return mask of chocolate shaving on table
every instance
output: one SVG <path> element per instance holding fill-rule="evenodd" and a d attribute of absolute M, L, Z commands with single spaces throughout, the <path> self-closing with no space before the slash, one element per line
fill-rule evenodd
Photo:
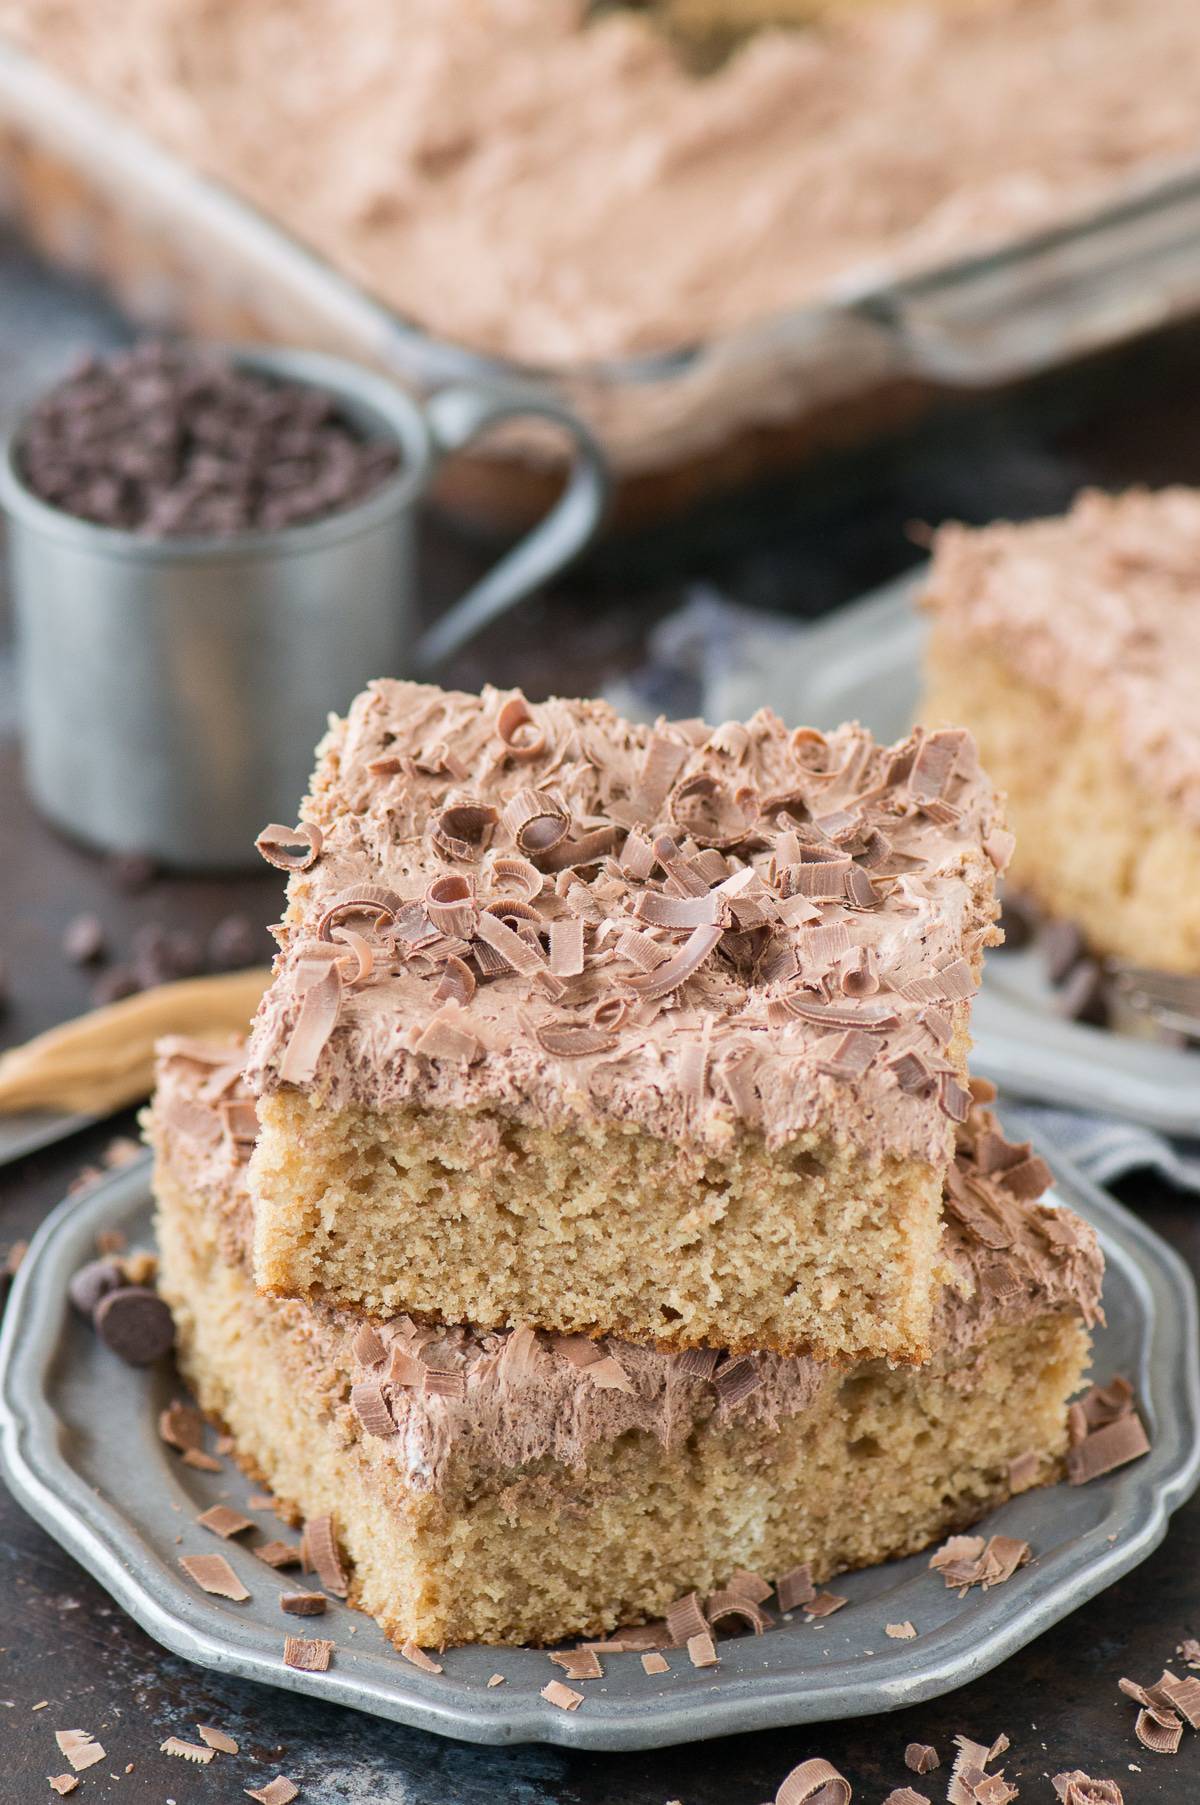
<path fill-rule="evenodd" d="M 302 1561 L 305 1567 L 316 1572 L 326 1590 L 341 1598 L 346 1597 L 349 1589 L 348 1577 L 341 1560 L 332 1517 L 326 1514 L 307 1520 L 304 1525 L 301 1547 Z"/>
<path fill-rule="evenodd" d="M 326 1639 L 308 1639 L 288 1635 L 285 1639 L 283 1651 L 283 1661 L 286 1666 L 305 1672 L 323 1672 L 328 1670 L 335 1643 Z"/>
<path fill-rule="evenodd" d="M 789 1612 L 800 1606 L 807 1606 L 816 1594 L 810 1563 L 804 1563 L 789 1570 L 777 1579 L 775 1588 L 777 1605 L 782 1612 Z"/>
<path fill-rule="evenodd" d="M 235 1755 L 239 1753 L 239 1744 L 235 1739 L 219 1728 L 209 1725 L 197 1724 L 197 1732 L 202 1741 L 208 1746 L 220 1752 Z"/>
<path fill-rule="evenodd" d="M 754 1600 L 730 1588 L 726 1588 L 712 1593 L 705 1602 L 704 1613 L 711 1627 L 716 1630 L 719 1625 L 732 1621 L 749 1629 L 755 1635 L 761 1635 L 765 1629 L 771 1626 L 772 1619 Z"/>
<path fill-rule="evenodd" d="M 552 1680 L 541 1689 L 540 1696 L 553 1706 L 566 1711 L 572 1711 L 578 1709 L 584 1701 L 584 1695 L 576 1692 L 559 1680 Z"/>
<path fill-rule="evenodd" d="M 775 1796 L 775 1805 L 850 1805 L 852 1790 L 848 1781 L 824 1758 L 810 1758 L 792 1769 L 781 1783 Z"/>
<path fill-rule="evenodd" d="M 489 1678 L 485 1685 L 490 1689 L 506 1683 L 505 1676 L 499 1673 L 494 1673 Z"/>
<path fill-rule="evenodd" d="M 936 1770 L 940 1765 L 940 1757 L 937 1750 L 932 1746 L 914 1742 L 907 1745 L 904 1755 L 905 1765 L 916 1774 L 923 1775 Z"/>
<path fill-rule="evenodd" d="M 912 1788 L 905 1785 L 893 1790 L 882 1803 L 882 1805 L 932 1805 L 928 1795 L 918 1793 Z"/>
<path fill-rule="evenodd" d="M 647 1675 L 656 1676 L 670 1671 L 669 1662 L 660 1654 L 656 1652 L 646 1652 L 641 1655 L 640 1659 L 643 1670 Z"/>
<path fill-rule="evenodd" d="M 106 1758 L 106 1750 L 90 1733 L 80 1729 L 55 1731 L 55 1740 L 60 1752 L 68 1761 L 75 1772 L 85 1771 Z"/>
<path fill-rule="evenodd" d="M 302 1565 L 302 1552 L 299 1544 L 286 1543 L 280 1540 L 273 1540 L 252 1549 L 252 1552 L 262 1561 L 273 1568 L 277 1569 Z"/>
<path fill-rule="evenodd" d="M 387 1437 L 395 1435 L 398 1431 L 381 1384 L 373 1381 L 363 1381 L 351 1386 L 350 1402 L 365 1432 L 376 1437 Z"/>
<path fill-rule="evenodd" d="M 1135 1734 L 1139 1742 L 1150 1751 L 1159 1754 L 1176 1754 L 1182 1738 L 1182 1719 L 1173 1712 L 1166 1712 L 1151 1706 L 1143 1706 L 1135 1721 Z"/>
<path fill-rule="evenodd" d="M 686 1645 L 690 1637 L 706 1632 L 709 1626 L 697 1594 L 693 1591 L 683 1596 L 668 1607 L 666 1614 L 667 1629 L 673 1646 L 680 1647 Z"/>
<path fill-rule="evenodd" d="M 160 1752 L 187 1760 L 195 1764 L 206 1765 L 213 1761 L 216 1750 L 209 1746 L 190 1742 L 175 1736 L 171 1736 L 159 1743 Z"/>
<path fill-rule="evenodd" d="M 563 1669 L 568 1679 L 581 1681 L 602 1678 L 605 1673 L 596 1652 L 590 1648 L 581 1647 L 551 1653 L 548 1658 Z"/>
<path fill-rule="evenodd" d="M 76 1790 L 80 1783 L 74 1775 L 68 1774 L 48 1777 L 48 1782 L 52 1790 L 60 1797 L 68 1796 Z"/>
<path fill-rule="evenodd" d="M 803 1607 L 807 1616 L 811 1618 L 825 1618 L 840 1610 L 849 1602 L 847 1597 L 833 1594 L 827 1591 L 820 1591 L 805 1603 Z"/>
<path fill-rule="evenodd" d="M 342 998 L 342 980 L 339 966 L 335 962 L 330 964 L 324 975 L 304 993 L 299 1013 L 279 1062 L 279 1072 L 282 1082 L 298 1085 L 307 1084 L 315 1074 L 320 1057 L 336 1025 Z"/>
<path fill-rule="evenodd" d="M 244 1789 L 247 1796 L 255 1800 L 258 1805 L 290 1805 L 299 1795 L 299 1787 L 287 1777 L 279 1775 L 260 1788 L 248 1788 Z"/>
<path fill-rule="evenodd" d="M 689 1636 L 686 1641 L 687 1654 L 692 1665 L 699 1668 L 717 1665 L 720 1659 L 712 1636 L 707 1630 Z"/>
<path fill-rule="evenodd" d="M 1083 1770 L 1076 1769 L 1055 1775 L 1051 1781 L 1061 1805 L 1124 1805 L 1123 1792 L 1114 1780 L 1090 1778 Z"/>
<path fill-rule="evenodd" d="M 205 1592 L 237 1602 L 244 1602 L 251 1596 L 236 1574 L 225 1556 L 213 1553 L 179 1557 L 179 1563 L 193 1580 Z"/>
<path fill-rule="evenodd" d="M 1165 1700 L 1169 1707 L 1184 1717 L 1192 1729 L 1200 1729 L 1200 1681 L 1193 1674 L 1181 1679 L 1166 1669 L 1153 1690 L 1156 1696 Z"/>
<path fill-rule="evenodd" d="M 255 1527 L 253 1521 L 225 1504 L 216 1504 L 198 1515 L 196 1519 L 197 1524 L 224 1539 L 229 1539 Z"/>
<path fill-rule="evenodd" d="M 270 824 L 262 830 L 255 842 L 256 848 L 265 861 L 279 869 L 290 872 L 300 872 L 308 870 L 320 856 L 323 843 L 322 830 L 314 824 L 301 822 L 294 829 L 278 824 Z"/>

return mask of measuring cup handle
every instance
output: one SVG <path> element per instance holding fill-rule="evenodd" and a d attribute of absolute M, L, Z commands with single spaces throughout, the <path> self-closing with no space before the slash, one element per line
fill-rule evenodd
<path fill-rule="evenodd" d="M 547 515 L 417 641 L 409 659 L 416 675 L 429 676 L 472 637 L 566 565 L 586 545 L 603 517 L 609 494 L 609 477 L 604 453 L 588 429 L 566 409 L 542 398 L 502 394 L 464 384 L 447 386 L 431 396 L 424 407 L 433 442 L 435 463 L 459 450 L 493 424 L 513 418 L 538 417 L 560 426 L 574 440 L 574 451 L 566 488 Z"/>

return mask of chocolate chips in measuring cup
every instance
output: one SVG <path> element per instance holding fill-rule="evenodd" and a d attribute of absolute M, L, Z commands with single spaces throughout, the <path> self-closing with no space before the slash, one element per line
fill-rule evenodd
<path fill-rule="evenodd" d="M 337 398 L 323 389 L 239 367 L 217 351 L 148 341 L 104 360 L 88 359 L 43 398 L 30 415 L 18 452 L 19 472 L 37 497 L 76 517 L 152 537 L 225 536 L 315 522 L 367 499 L 397 470 L 401 458 L 394 441 L 369 438 L 342 412 Z"/>

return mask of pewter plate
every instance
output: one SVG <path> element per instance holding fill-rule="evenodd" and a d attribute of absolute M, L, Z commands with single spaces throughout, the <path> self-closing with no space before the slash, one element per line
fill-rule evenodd
<path fill-rule="evenodd" d="M 1014 1098 L 1117 1115 L 1173 1135 L 1194 1136 L 1200 1131 L 1200 1053 L 1065 1020 L 1056 1012 L 1054 994 L 1035 951 L 992 952 L 986 961 L 984 983 L 972 1009 L 973 1070 L 990 1078 Z M 772 706 L 786 719 L 828 728 L 855 718 L 886 742 L 905 736 L 918 715 L 926 627 L 914 604 L 927 576 L 922 567 L 812 626 L 787 635 L 764 638 L 705 701 L 712 719 L 742 719 L 762 705 Z"/>
<path fill-rule="evenodd" d="M 335 1602 L 315 1627 L 281 1615 L 275 1595 L 290 1584 L 239 1541 L 221 1545 L 194 1523 L 197 1513 L 220 1500 L 244 1509 L 269 1540 L 280 1528 L 271 1513 L 248 1506 L 254 1489 L 228 1461 L 219 1475 L 190 1470 L 157 1438 L 157 1414 L 180 1390 L 172 1370 L 135 1371 L 119 1363 L 71 1311 L 65 1295 L 70 1274 L 93 1254 L 98 1231 L 120 1228 L 136 1246 L 152 1236 L 148 1161 L 140 1161 L 58 1208 L 38 1232 L 16 1279 L 0 1339 L 0 1459 L 12 1493 L 157 1641 L 194 1662 L 451 1736 L 484 1743 L 547 1741 L 602 1750 L 656 1747 L 743 1731 L 892 1710 L 952 1690 L 991 1668 L 1143 1560 L 1164 1537 L 1170 1515 L 1200 1478 L 1200 1404 L 1195 1287 L 1183 1264 L 1165 1244 L 1114 1200 L 1057 1161 L 1057 1196 L 1095 1223 L 1109 1264 L 1104 1296 L 1109 1325 L 1097 1335 L 1095 1373 L 1102 1380 L 1119 1371 L 1133 1379 L 1153 1446 L 1150 1455 L 1101 1481 L 1026 1494 L 993 1513 L 986 1527 L 1029 1540 L 1036 1558 L 1005 1585 L 958 1599 L 918 1556 L 837 1581 L 851 1603 L 834 1617 L 808 1625 L 798 1616 L 758 1638 L 722 1641 L 719 1668 L 694 1670 L 684 1651 L 669 1651 L 670 1673 L 651 1679 L 634 1653 L 604 1657 L 604 1678 L 583 1684 L 584 1706 L 567 1714 L 539 1698 L 542 1686 L 561 1674 L 540 1651 L 479 1647 L 449 1650 L 440 1675 L 425 1674 L 403 1661 L 371 1620 Z M 223 1550 L 253 1596 L 236 1605 L 198 1592 L 178 1566 L 179 1555 Z M 308 1629 L 337 1643 L 331 1670 L 313 1676 L 283 1666 L 284 1631 Z M 909 1618 L 919 1629 L 914 1641 L 889 1641 L 883 1625 Z M 497 1671 L 506 1683 L 489 1691 L 486 1680 Z"/>

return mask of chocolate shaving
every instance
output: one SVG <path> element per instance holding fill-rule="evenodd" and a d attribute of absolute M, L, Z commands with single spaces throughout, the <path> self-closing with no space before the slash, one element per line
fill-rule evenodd
<path fill-rule="evenodd" d="M 375 955 L 370 943 L 357 931 L 341 926 L 335 926 L 331 931 L 332 939 L 345 946 L 354 957 L 354 970 L 348 971 L 342 966 L 343 981 L 350 987 L 361 985 L 369 979 L 373 972 Z"/>
<path fill-rule="evenodd" d="M 550 925 L 550 944 L 549 961 L 551 971 L 555 977 L 564 978 L 580 975 L 584 969 L 584 922 L 580 917 L 572 916 L 552 921 Z"/>
<path fill-rule="evenodd" d="M 270 824 L 262 830 L 255 842 L 256 849 L 267 862 L 278 869 L 290 872 L 301 872 L 310 868 L 320 855 L 323 843 L 322 830 L 314 824 L 301 823 L 294 829 L 278 824 Z"/>
<path fill-rule="evenodd" d="M 299 1795 L 299 1787 L 286 1776 L 278 1775 L 263 1787 L 244 1789 L 245 1793 L 260 1805 L 290 1805 Z"/>
<path fill-rule="evenodd" d="M 387 1358 L 388 1348 L 376 1329 L 370 1322 L 363 1322 L 356 1331 L 351 1340 L 351 1354 L 356 1363 L 363 1366 L 376 1366 Z"/>
<path fill-rule="evenodd" d="M 885 1624 L 885 1633 L 889 1638 L 904 1640 L 914 1639 L 917 1635 L 916 1628 L 910 1620 L 904 1620 L 900 1622 Z"/>
<path fill-rule="evenodd" d="M 562 990 L 561 983 L 552 976 L 540 943 L 514 931 L 507 923 L 489 910 L 484 910 L 476 925 L 476 937 L 501 956 L 510 967 L 523 975 L 545 979 L 556 993 Z"/>
<path fill-rule="evenodd" d="M 397 1434 L 397 1426 L 391 1414 L 382 1386 L 374 1382 L 360 1382 L 351 1387 L 350 1402 L 365 1432 L 376 1437 L 388 1437 Z"/>
<path fill-rule="evenodd" d="M 408 1638 L 399 1650 L 401 1656 L 411 1664 L 425 1672 L 439 1674 L 444 1671 L 443 1666 L 426 1653 L 414 1640 Z"/>
<path fill-rule="evenodd" d="M 256 1102 L 252 1099 L 239 1098 L 222 1102 L 220 1106 L 220 1115 L 223 1131 L 228 1141 L 235 1151 L 250 1147 L 256 1142 L 259 1125 Z"/>
<path fill-rule="evenodd" d="M 670 956 L 669 948 L 636 929 L 627 928 L 617 938 L 614 949 L 618 958 L 625 959 L 636 965 L 641 972 L 650 973 L 666 963 Z"/>
<path fill-rule="evenodd" d="M 515 887 L 525 902 L 532 902 L 540 893 L 544 884 L 544 877 L 527 859 L 513 854 L 493 854 L 490 861 L 488 874 L 491 882 L 496 889 L 505 890 Z"/>
<path fill-rule="evenodd" d="M 326 1514 L 305 1521 L 301 1546 L 302 1563 L 306 1570 L 315 1570 L 325 1589 L 340 1598 L 346 1598 L 349 1588 L 348 1577 L 342 1563 L 331 1516 Z"/>
<path fill-rule="evenodd" d="M 868 873 L 860 865 L 852 865 L 844 879 L 844 889 L 848 907 L 859 910 L 870 910 L 878 907 L 881 899 L 880 894 Z"/>
<path fill-rule="evenodd" d="M 193 1743 L 171 1735 L 159 1744 L 160 1752 L 176 1757 L 182 1758 L 199 1765 L 207 1765 L 213 1760 L 215 1753 L 214 1749 L 206 1745 Z"/>
<path fill-rule="evenodd" d="M 711 1378 L 719 1356 L 717 1350 L 700 1348 L 684 1350 L 672 1356 L 672 1368 L 675 1375 L 707 1381 Z"/>
<path fill-rule="evenodd" d="M 940 1765 L 940 1758 L 936 1749 L 931 1745 L 924 1745 L 914 1742 L 906 1746 L 904 1757 L 905 1765 L 916 1774 L 923 1775 L 936 1770 Z"/>
<path fill-rule="evenodd" d="M 807 1606 L 816 1595 L 810 1564 L 804 1563 L 789 1570 L 777 1579 L 775 1588 L 777 1605 L 782 1612 L 789 1612 L 800 1606 Z"/>
<path fill-rule="evenodd" d="M 496 733 L 503 743 L 508 756 L 520 760 L 537 759 L 546 749 L 546 736 L 537 723 L 523 696 L 514 695 L 502 705 L 496 720 Z"/>
<path fill-rule="evenodd" d="M 204 1420 L 199 1411 L 193 1407 L 176 1400 L 160 1412 L 158 1423 L 158 1432 L 163 1441 L 181 1452 L 201 1447 L 203 1442 Z"/>
<path fill-rule="evenodd" d="M 690 1636 L 686 1641 L 687 1652 L 692 1665 L 698 1668 L 713 1666 L 719 1664 L 719 1657 L 712 1635 L 705 1631 Z"/>
<path fill-rule="evenodd" d="M 728 1582 L 727 1590 L 756 1604 L 762 1604 L 771 1599 L 775 1589 L 759 1574 L 749 1570 L 738 1568 Z"/>
<path fill-rule="evenodd" d="M 472 882 L 460 873 L 444 873 L 431 881 L 427 887 L 423 899 L 424 910 L 431 923 L 444 935 L 468 939 L 472 937 L 478 914 Z"/>
<path fill-rule="evenodd" d="M 549 874 L 560 873 L 595 864 L 613 851 L 620 838 L 621 830 L 616 825 L 607 824 L 593 829 L 573 840 L 565 839 L 548 851 L 537 855 L 540 869 Z"/>
<path fill-rule="evenodd" d="M 466 1394 L 465 1376 L 464 1372 L 425 1367 L 421 1389 L 424 1396 L 435 1396 L 458 1402 L 464 1401 Z"/>
<path fill-rule="evenodd" d="M 432 1059 L 451 1060 L 470 1064 L 480 1056 L 482 1048 L 476 1035 L 451 1006 L 447 1006 L 429 1020 L 415 1042 L 413 1051 Z"/>
<path fill-rule="evenodd" d="M 849 1602 L 847 1597 L 833 1594 L 827 1591 L 817 1592 L 805 1605 L 804 1609 L 808 1618 L 823 1618 L 831 1615 L 842 1608 Z"/>
<path fill-rule="evenodd" d="M 712 1381 L 717 1392 L 719 1403 L 725 1411 L 732 1411 L 763 1384 L 762 1374 L 758 1364 L 750 1355 L 728 1359 L 715 1371 Z"/>
<path fill-rule="evenodd" d="M 193 1580 L 205 1592 L 237 1602 L 247 1601 L 251 1596 L 237 1576 L 226 1557 L 220 1554 L 203 1554 L 179 1557 L 179 1563 Z"/>
<path fill-rule="evenodd" d="M 677 1647 L 685 1646 L 691 1637 L 705 1633 L 709 1626 L 697 1594 L 693 1591 L 683 1596 L 667 1608 L 666 1622 L 671 1644 Z"/>
<path fill-rule="evenodd" d="M 1094 1779 L 1077 1769 L 1054 1776 L 1052 1782 L 1061 1805 L 1124 1805 L 1123 1793 L 1115 1781 L 1104 1779 Z"/>
<path fill-rule="evenodd" d="M 952 1074 L 944 1072 L 938 1075 L 938 1101 L 943 1112 L 953 1121 L 960 1123 L 965 1122 L 969 1116 L 971 1105 L 970 1092 L 962 1086 Z"/>
<path fill-rule="evenodd" d="M 297 1018 L 279 1062 L 278 1070 L 280 1079 L 287 1084 L 305 1085 L 314 1077 L 320 1057 L 336 1025 L 341 1005 L 342 981 L 338 965 L 332 962 L 323 976 L 305 992 Z"/>
<path fill-rule="evenodd" d="M 618 1359 L 611 1354 L 589 1364 L 584 1370 L 589 1381 L 602 1390 L 618 1390 L 631 1395 L 635 1393 L 635 1388 Z"/>
<path fill-rule="evenodd" d="M 634 882 L 643 883 L 649 878 L 655 863 L 654 851 L 649 841 L 635 830 L 631 830 L 626 839 L 619 858 L 622 873 Z"/>
<path fill-rule="evenodd" d="M 1076 1485 L 1086 1483 L 1135 1460 L 1150 1452 L 1150 1444 L 1140 1418 L 1131 1412 L 1088 1434 L 1085 1439 L 1069 1450 L 1067 1456 L 1067 1474 L 1069 1483 Z"/>
<path fill-rule="evenodd" d="M 703 925 L 728 926 L 731 918 L 729 906 L 718 890 L 711 890 L 702 894 L 678 898 L 654 891 L 644 891 L 638 896 L 634 906 L 635 916 L 651 925 L 680 930 Z"/>
<path fill-rule="evenodd" d="M 792 1769 L 780 1784 L 775 1797 L 775 1805 L 850 1805 L 852 1790 L 848 1781 L 827 1761 L 821 1758 L 810 1758 Z"/>
<path fill-rule="evenodd" d="M 255 1527 L 252 1520 L 224 1504 L 216 1504 L 197 1516 L 197 1524 L 224 1539 L 229 1539 Z"/>
<path fill-rule="evenodd" d="M 648 1652 L 642 1654 L 640 1658 L 643 1670 L 647 1675 L 656 1676 L 670 1671 L 669 1662 L 660 1654 L 656 1652 Z"/>
<path fill-rule="evenodd" d="M 253 1549 L 254 1554 L 265 1563 L 275 1569 L 301 1565 L 302 1553 L 299 1545 L 286 1543 L 279 1540 L 273 1540 Z"/>
<path fill-rule="evenodd" d="M 817 1070 L 834 1077 L 851 1080 L 862 1076 L 871 1065 L 876 1055 L 876 1048 L 869 1035 L 857 1029 L 846 1031 L 827 1051 L 821 1050 L 817 1060 Z"/>
<path fill-rule="evenodd" d="M 704 1611 L 710 1625 L 715 1630 L 721 1623 L 731 1620 L 740 1623 L 759 1636 L 771 1623 L 771 1619 L 755 1601 L 731 1588 L 715 1591 L 706 1601 Z"/>
<path fill-rule="evenodd" d="M 74 1792 L 80 1784 L 77 1778 L 69 1773 L 60 1775 L 48 1777 L 48 1782 L 54 1792 L 61 1797 L 67 1796 Z"/>
<path fill-rule="evenodd" d="M 436 850 L 446 857 L 468 862 L 476 861 L 486 849 L 499 818 L 496 810 L 488 804 L 458 803 L 444 807 L 431 826 L 431 839 Z"/>
<path fill-rule="evenodd" d="M 541 1689 L 540 1696 L 557 1708 L 567 1711 L 577 1710 L 584 1701 L 584 1696 L 557 1680 L 553 1680 Z"/>
<path fill-rule="evenodd" d="M 222 1472 L 221 1462 L 201 1448 L 188 1448 L 182 1455 L 183 1463 L 195 1469 L 215 1473 Z"/>
<path fill-rule="evenodd" d="M 106 1750 L 91 1734 L 80 1729 L 55 1731 L 55 1740 L 61 1754 L 65 1757 L 76 1772 L 84 1771 L 106 1758 Z"/>
<path fill-rule="evenodd" d="M 629 986 L 641 997 L 648 1000 L 665 996 L 691 978 L 708 958 L 721 939 L 722 929 L 716 926 L 697 926 L 683 946 L 666 964 L 649 974 L 636 974 L 628 979 Z"/>
<path fill-rule="evenodd" d="M 385 886 L 369 883 L 358 886 L 336 898 L 326 909 L 317 922 L 316 935 L 318 942 L 332 943 L 332 928 L 346 916 L 367 915 L 373 918 L 377 927 L 398 922 L 404 905 L 397 893 Z"/>
<path fill-rule="evenodd" d="M 653 841 L 653 853 L 672 883 L 676 885 L 678 894 L 688 896 L 701 896 L 706 894 L 710 888 L 709 881 L 695 869 L 692 861 L 684 857 L 675 841 L 669 835 L 659 835 Z"/>
<path fill-rule="evenodd" d="M 502 1378 L 509 1383 L 538 1376 L 544 1365 L 545 1356 L 536 1330 L 528 1325 L 521 1325 L 512 1331 L 507 1338 L 501 1357 L 500 1370 Z"/>
<path fill-rule="evenodd" d="M 930 1805 L 929 1796 L 917 1793 L 913 1788 L 906 1785 L 892 1790 L 881 1805 Z"/>
<path fill-rule="evenodd" d="M 1200 1681 L 1192 1674 L 1181 1680 L 1167 1669 L 1153 1690 L 1160 1697 L 1166 1700 L 1170 1708 L 1182 1715 L 1192 1729 L 1200 1729 Z"/>
<path fill-rule="evenodd" d="M 745 786 L 732 793 L 717 777 L 708 772 L 699 772 L 681 781 L 670 795 L 667 807 L 669 817 L 678 829 L 702 848 L 727 848 L 740 844 L 752 829 L 759 813 L 759 799 L 752 787 Z"/>
<path fill-rule="evenodd" d="M 433 992 L 433 1001 L 438 1002 L 452 1002 L 463 1008 L 473 999 L 476 988 L 475 976 L 462 959 L 452 955 L 446 959 L 442 967 L 440 979 Z"/>
<path fill-rule="evenodd" d="M 563 1669 L 569 1679 L 582 1681 L 592 1679 L 602 1678 L 604 1671 L 597 1655 L 593 1649 L 583 1647 L 551 1653 L 549 1659 Z"/>
<path fill-rule="evenodd" d="M 517 790 L 506 804 L 501 815 L 502 824 L 522 853 L 535 857 L 549 853 L 567 836 L 570 826 L 570 814 L 558 799 L 546 792 L 530 788 Z"/>
<path fill-rule="evenodd" d="M 1152 1707 L 1143 1707 L 1139 1712 L 1135 1722 L 1135 1734 L 1139 1742 L 1150 1751 L 1159 1754 L 1175 1754 L 1178 1750 L 1182 1736 L 1182 1720 L 1173 1712 L 1165 1712 Z"/>
<path fill-rule="evenodd" d="M 654 825 L 680 771 L 690 755 L 690 747 L 657 730 L 650 735 L 634 794 L 629 800 L 636 819 L 650 826 Z"/>
<path fill-rule="evenodd" d="M 303 1616 L 318 1615 L 324 1614 L 327 1608 L 328 1600 L 323 1592 L 309 1591 L 281 1592 L 279 1600 L 280 1607 L 285 1613 Z"/>
<path fill-rule="evenodd" d="M 288 1635 L 284 1640 L 283 1659 L 285 1665 L 296 1670 L 308 1672 L 323 1672 L 328 1670 L 335 1643 L 325 1639 L 307 1639 Z"/>
<path fill-rule="evenodd" d="M 798 1018 L 831 1028 L 855 1028 L 867 1032 L 884 1032 L 898 1024 L 898 1016 L 885 1004 L 856 1006 L 849 1001 L 824 1003 L 794 992 L 785 999 L 788 1010 Z"/>

